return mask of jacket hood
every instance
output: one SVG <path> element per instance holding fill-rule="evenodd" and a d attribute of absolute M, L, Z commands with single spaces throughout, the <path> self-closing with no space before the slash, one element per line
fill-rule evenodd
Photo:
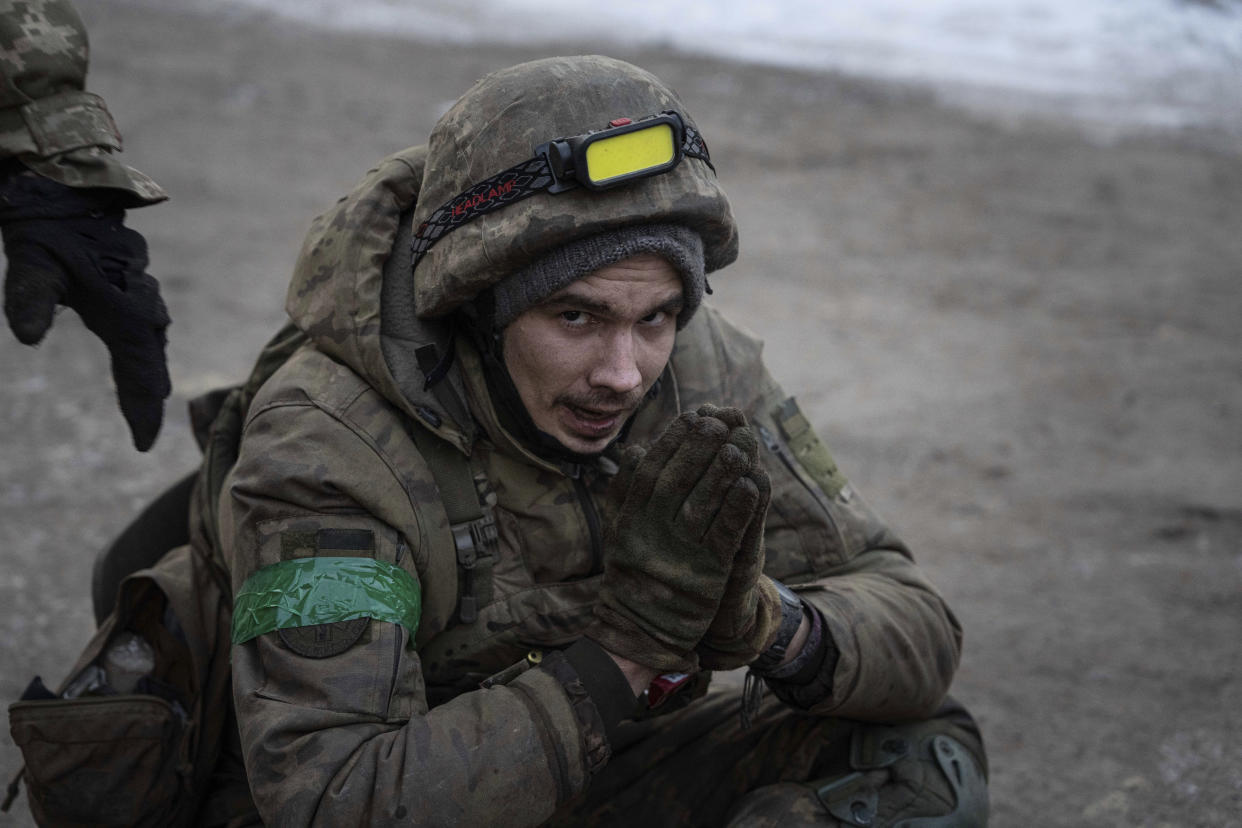
<path fill-rule="evenodd" d="M 426 148 L 420 145 L 389 156 L 368 172 L 354 190 L 313 221 L 301 249 L 287 295 L 286 310 L 293 321 L 321 351 L 350 367 L 395 405 L 468 453 L 474 434 L 460 377 L 455 371 L 428 389 L 425 375 L 451 351 L 452 333 L 443 320 L 420 321 L 415 310 L 409 251 L 410 218 L 419 193 L 426 159 Z"/>

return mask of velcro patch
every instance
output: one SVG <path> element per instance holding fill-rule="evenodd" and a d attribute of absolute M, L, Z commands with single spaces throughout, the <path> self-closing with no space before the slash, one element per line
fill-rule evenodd
<path fill-rule="evenodd" d="M 316 533 L 316 542 L 317 554 L 328 556 L 349 556 L 353 555 L 369 557 L 373 556 L 376 548 L 374 534 L 371 530 L 361 529 L 339 529 L 323 528 Z"/>
<path fill-rule="evenodd" d="M 316 530 L 287 530 L 280 533 L 281 560 L 291 560 L 310 557 L 374 557 L 376 546 L 373 531 L 365 529 L 324 528 Z"/>
<path fill-rule="evenodd" d="M 316 533 L 313 529 L 308 531 L 296 530 L 280 532 L 281 561 L 303 558 L 314 557 L 316 552 Z"/>
<path fill-rule="evenodd" d="M 790 397 L 772 412 L 774 418 L 791 451 L 798 462 L 829 498 L 835 499 L 848 484 L 829 451 L 816 434 L 809 421 L 800 410 L 794 397 Z"/>

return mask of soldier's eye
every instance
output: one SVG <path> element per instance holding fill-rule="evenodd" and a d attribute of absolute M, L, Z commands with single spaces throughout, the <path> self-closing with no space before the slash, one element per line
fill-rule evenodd
<path fill-rule="evenodd" d="M 568 310 L 560 312 L 560 318 L 567 324 L 575 327 L 585 325 L 589 318 L 584 312 L 577 310 Z"/>

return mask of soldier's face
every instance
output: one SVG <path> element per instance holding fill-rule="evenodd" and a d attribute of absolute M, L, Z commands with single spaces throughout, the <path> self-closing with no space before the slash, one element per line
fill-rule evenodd
<path fill-rule="evenodd" d="M 682 307 L 682 281 L 677 271 L 662 257 L 644 254 L 607 266 L 575 282 L 520 315 L 503 332 L 503 357 L 524 405 L 536 426 L 574 452 L 588 454 L 601 451 L 615 438 L 662 371 L 671 354 L 676 332 L 676 318 Z"/>

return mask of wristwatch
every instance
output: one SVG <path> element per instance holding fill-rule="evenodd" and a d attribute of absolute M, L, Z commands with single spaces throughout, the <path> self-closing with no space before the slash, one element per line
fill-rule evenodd
<path fill-rule="evenodd" d="M 805 614 L 803 602 L 783 583 L 772 579 L 780 598 L 782 615 L 781 620 L 774 643 L 751 663 L 750 670 L 761 675 L 776 669 L 784 659 L 789 645 L 798 631 Z"/>

